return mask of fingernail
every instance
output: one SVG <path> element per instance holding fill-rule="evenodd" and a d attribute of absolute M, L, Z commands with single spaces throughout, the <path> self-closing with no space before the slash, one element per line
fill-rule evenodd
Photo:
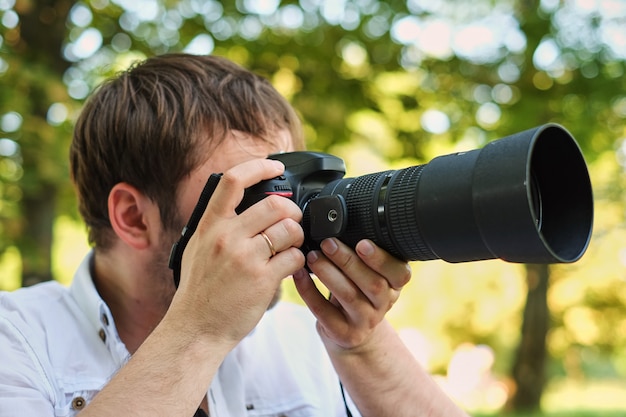
<path fill-rule="evenodd" d="M 285 167 L 283 163 L 280 161 L 276 160 L 272 160 L 272 161 L 278 170 L 284 171 Z"/>
<path fill-rule="evenodd" d="M 300 280 L 305 278 L 308 274 L 306 270 L 304 269 L 300 269 L 293 274 L 293 278 L 297 280 Z"/>
<path fill-rule="evenodd" d="M 307 261 L 309 264 L 313 264 L 314 263 L 318 260 L 319 256 L 317 252 L 315 251 L 310 251 L 307 255 Z"/>
<path fill-rule="evenodd" d="M 334 239 L 325 239 L 321 244 L 321 246 L 325 253 L 332 255 L 338 250 L 338 246 Z"/>
<path fill-rule="evenodd" d="M 368 240 L 362 240 L 358 245 L 358 251 L 361 255 L 366 256 L 370 256 L 374 254 L 375 249 L 372 243 Z"/>

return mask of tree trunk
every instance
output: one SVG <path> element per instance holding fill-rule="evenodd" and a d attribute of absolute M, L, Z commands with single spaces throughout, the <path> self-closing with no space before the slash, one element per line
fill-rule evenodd
<path fill-rule="evenodd" d="M 55 214 L 56 190 L 51 186 L 43 188 L 42 192 L 37 195 L 25 196 L 22 201 L 22 207 L 24 211 L 24 221 L 23 234 L 18 240 L 18 246 L 22 255 L 22 286 L 30 286 L 42 282 L 52 280 L 52 253 L 53 227 Z"/>
<path fill-rule="evenodd" d="M 21 56 L 29 74 L 42 74 L 37 71 L 41 68 L 49 69 L 50 80 L 31 79 L 27 92 L 30 102 L 30 114 L 23 114 L 25 127 L 23 127 L 21 141 L 24 175 L 21 181 L 21 187 L 23 195 L 20 205 L 21 217 L 21 234 L 16 240 L 16 245 L 22 258 L 22 285 L 27 286 L 52 279 L 52 237 L 54 220 L 56 216 L 56 205 L 58 186 L 54 185 L 54 180 L 46 177 L 40 170 L 43 159 L 55 157 L 48 152 L 54 143 L 49 134 L 44 133 L 44 128 L 52 129 L 46 122 L 48 108 L 56 100 L 50 95 L 54 84 L 63 89 L 62 77 L 69 64 L 62 56 L 62 48 L 66 33 L 66 21 L 74 0 L 48 0 L 26 1 L 22 0 L 15 3 L 15 9 L 20 18 L 19 39 L 13 46 L 14 53 Z"/>
<path fill-rule="evenodd" d="M 528 288 L 527 299 L 523 315 L 521 338 L 512 371 L 512 376 L 516 385 L 516 389 L 510 401 L 510 408 L 515 411 L 535 411 L 540 409 L 542 396 L 546 380 L 545 373 L 545 366 L 547 354 L 546 343 L 546 338 L 550 323 L 550 316 L 547 303 L 547 292 L 550 272 L 548 265 L 538 264 L 526 265 L 527 282 Z"/>

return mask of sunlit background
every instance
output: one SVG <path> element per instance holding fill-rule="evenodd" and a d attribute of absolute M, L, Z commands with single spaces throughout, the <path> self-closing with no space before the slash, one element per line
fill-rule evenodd
<path fill-rule="evenodd" d="M 626 251 L 624 173 L 626 166 L 626 0 L 461 1 L 418 0 L 394 1 L 362 0 L 246 0 L 221 2 L 208 0 L 107 0 L 59 1 L 44 9 L 26 0 L 0 0 L 0 290 L 17 290 L 30 275 L 71 283 L 73 271 L 89 249 L 68 179 L 66 156 L 72 125 L 83 101 L 100 81 L 146 56 L 172 51 L 223 55 L 268 77 L 302 115 L 308 146 L 344 157 L 350 176 L 426 163 L 438 155 L 480 148 L 490 141 L 546 122 L 560 122 L 577 137 L 587 160 L 593 182 L 596 213 L 593 238 L 585 256 L 576 264 L 551 266 L 546 299 L 549 309 L 544 388 L 536 415 L 626 415 Z M 388 316 L 410 348 L 453 398 L 472 413 L 495 415 L 511 409 L 518 382 L 511 373 L 522 338 L 521 330 L 529 289 L 526 266 L 494 260 L 450 265 L 441 261 L 413 262 L 413 278 Z M 50 49 L 46 31 L 56 28 L 63 34 L 57 49 Z M 300 302 L 291 282 L 285 282 L 286 298 Z"/>

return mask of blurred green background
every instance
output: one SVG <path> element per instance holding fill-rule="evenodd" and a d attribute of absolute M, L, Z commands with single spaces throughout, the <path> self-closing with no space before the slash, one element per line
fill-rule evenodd
<path fill-rule="evenodd" d="M 345 158 L 350 176 L 426 163 L 438 155 L 479 148 L 492 140 L 548 122 L 561 123 L 577 138 L 588 164 L 594 189 L 595 225 L 589 249 L 581 260 L 571 265 L 513 265 L 498 260 L 453 264 L 437 261 L 413 262 L 413 280 L 388 316 L 417 357 L 463 407 L 476 416 L 611 416 L 626 415 L 626 249 L 624 175 L 626 164 L 626 1 L 622 0 L 397 0 L 245 0 L 220 2 L 209 0 L 0 0 L 0 290 L 10 290 L 54 278 L 67 285 L 83 255 L 89 250 L 68 176 L 67 154 L 73 123 L 85 98 L 100 81 L 145 56 L 174 51 L 223 55 L 267 77 L 302 115 L 309 149 L 329 152 Z M 289 280 L 285 282 L 286 298 L 300 302 Z"/>

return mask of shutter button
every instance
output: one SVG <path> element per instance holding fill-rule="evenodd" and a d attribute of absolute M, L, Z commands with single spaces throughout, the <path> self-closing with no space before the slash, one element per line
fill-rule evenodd
<path fill-rule="evenodd" d="M 72 401 L 72 408 L 76 410 L 81 410 L 85 407 L 86 403 L 85 399 L 82 397 L 81 396 L 74 398 Z"/>

